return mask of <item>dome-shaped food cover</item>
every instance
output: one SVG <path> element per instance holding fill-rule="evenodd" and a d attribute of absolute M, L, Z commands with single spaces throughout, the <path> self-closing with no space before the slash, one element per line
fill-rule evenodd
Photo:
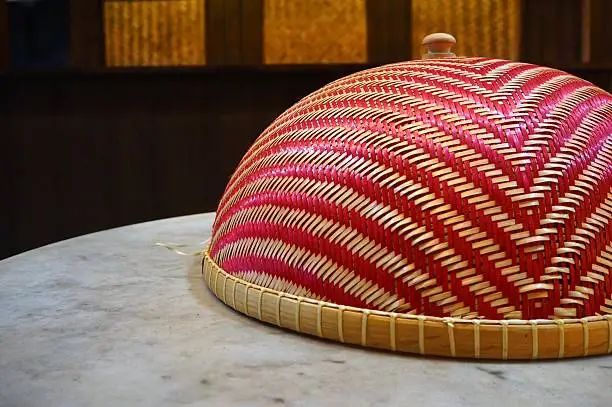
<path fill-rule="evenodd" d="M 412 353 L 478 358 L 510 359 L 555 358 L 611 353 L 612 347 L 612 96 L 588 82 L 555 69 L 497 59 L 453 57 L 448 48 L 455 38 L 436 35 L 425 40 L 439 44 L 424 59 L 387 65 L 352 74 L 311 93 L 276 119 L 257 139 L 235 171 L 218 206 L 211 242 L 204 254 L 204 277 L 213 292 L 226 304 L 254 318 L 300 332 L 348 343 Z"/>

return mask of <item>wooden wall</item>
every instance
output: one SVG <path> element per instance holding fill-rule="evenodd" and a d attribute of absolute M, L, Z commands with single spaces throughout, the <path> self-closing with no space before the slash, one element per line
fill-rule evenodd
<path fill-rule="evenodd" d="M 40 0 L 44 2 L 70 1 L 70 67 L 84 69 L 101 69 L 106 67 L 215 66 L 241 65 L 254 66 L 265 64 L 371 63 L 378 64 L 418 57 L 422 51 L 418 41 L 430 31 L 446 31 L 454 33 L 458 39 L 457 50 L 459 54 L 507 58 L 562 67 L 591 66 L 605 67 L 612 64 L 612 56 L 608 44 L 612 29 L 608 21 L 612 11 L 612 2 L 604 0 L 338 0 L 333 2 L 316 0 Z M 8 68 L 8 16 L 6 2 L 0 2 L 0 67 Z"/>
<path fill-rule="evenodd" d="M 70 66 L 59 72 L 11 72 L 7 55 L 8 37 L 0 22 L 0 81 L 0 174 L 0 241 L 0 258 L 55 241 L 108 228 L 155 219 L 214 210 L 228 177 L 249 145 L 275 117 L 306 94 L 339 77 L 373 65 L 408 59 L 417 53 L 412 42 L 412 8 L 409 0 L 365 0 L 367 62 L 354 64 L 302 64 L 281 66 L 264 64 L 263 0 L 206 0 L 202 25 L 205 67 L 108 68 L 103 15 L 104 3 L 100 0 L 72 0 Z M 611 12 L 609 1 L 590 0 L 590 19 L 584 19 L 578 0 L 528 0 L 521 3 L 520 55 L 523 60 L 550 65 L 567 70 L 612 91 L 612 62 L 604 40 L 610 37 L 610 28 L 601 14 Z M 6 16 L 6 2 L 0 2 L 0 20 Z M 585 43 L 589 47 L 585 61 Z M 585 31 L 591 38 L 585 42 Z"/>
<path fill-rule="evenodd" d="M 2 144 L 0 151 L 1 192 L 0 211 L 0 254 L 4 256 L 69 237 L 136 222 L 214 210 L 225 185 L 237 162 L 260 132 L 278 115 L 304 95 L 339 77 L 361 68 L 356 66 L 330 66 L 325 69 L 305 66 L 299 69 L 272 69 L 261 70 L 245 68 L 198 70 L 101 73 L 37 73 L 0 75 L 0 105 L 2 109 Z"/>

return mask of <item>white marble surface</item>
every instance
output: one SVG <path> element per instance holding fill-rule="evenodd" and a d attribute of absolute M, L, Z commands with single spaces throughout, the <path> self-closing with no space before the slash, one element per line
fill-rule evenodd
<path fill-rule="evenodd" d="M 612 406 L 612 356 L 555 362 L 507 363 L 484 363 L 414 357 L 348 347 L 290 333 L 243 317 L 217 301 L 203 286 L 196 260 L 154 245 L 156 241 L 186 243 L 195 246 L 209 236 L 212 214 L 164 220 L 101 232 L 47 246 L 0 262 L 0 406 L 252 406 L 579 406 Z"/>

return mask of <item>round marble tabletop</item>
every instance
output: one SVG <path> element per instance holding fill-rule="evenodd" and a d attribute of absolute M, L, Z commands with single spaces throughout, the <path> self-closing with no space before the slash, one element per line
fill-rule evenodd
<path fill-rule="evenodd" d="M 206 289 L 201 278 L 197 257 L 181 256 L 155 244 L 160 241 L 190 244 L 193 250 L 209 236 L 214 214 L 203 214 L 134 225 L 83 236 L 30 251 L 0 262 L 0 406 L 236 406 L 394 406 L 403 405 L 444 406 L 564 406 L 568 405 L 612 406 L 612 356 L 548 362 L 492 363 L 425 358 L 354 348 L 292 333 L 248 319 L 224 306 Z"/>

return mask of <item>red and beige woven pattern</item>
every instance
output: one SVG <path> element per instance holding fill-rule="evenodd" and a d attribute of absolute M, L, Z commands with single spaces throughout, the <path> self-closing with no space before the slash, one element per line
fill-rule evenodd
<path fill-rule="evenodd" d="M 333 82 L 303 99 L 274 121 L 246 154 L 228 184 L 218 208 L 211 244 L 206 254 L 213 264 L 232 278 L 273 291 L 366 310 L 459 319 L 524 320 L 592 317 L 612 313 L 612 96 L 585 81 L 554 69 L 494 59 L 456 58 L 398 63 L 360 72 Z"/>

